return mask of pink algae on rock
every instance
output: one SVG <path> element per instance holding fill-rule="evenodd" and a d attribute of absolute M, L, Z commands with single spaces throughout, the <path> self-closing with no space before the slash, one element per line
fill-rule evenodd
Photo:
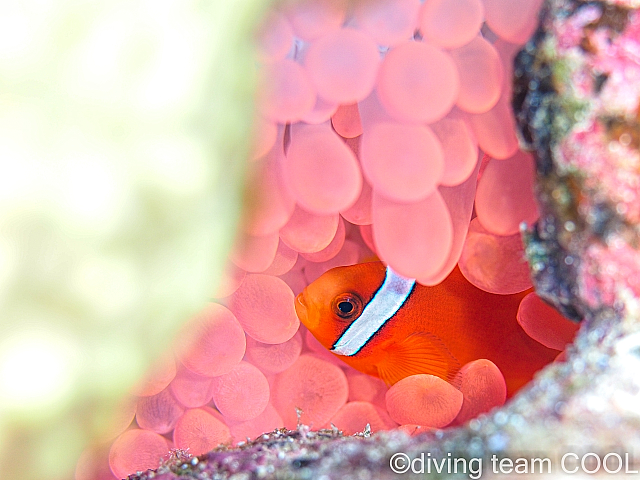
<path fill-rule="evenodd" d="M 620 237 L 614 237 L 608 246 L 596 244 L 588 248 L 581 267 L 582 275 L 580 286 L 583 291 L 588 302 L 593 306 L 598 306 L 604 303 L 612 303 L 617 293 L 620 284 L 624 284 L 635 295 L 640 296 L 640 254 L 638 249 L 626 244 Z M 592 265 L 602 265 L 603 267 L 594 270 Z"/>
<path fill-rule="evenodd" d="M 317 429 L 325 425 L 347 401 L 348 393 L 348 385 L 345 375 L 339 367 L 311 355 L 305 354 L 300 356 L 293 366 L 284 372 L 277 375 L 274 381 L 272 401 L 287 428 L 295 428 L 299 422 Z M 300 411 L 299 420 L 297 415 Z"/>
<path fill-rule="evenodd" d="M 186 450 L 192 455 L 196 456 L 205 453 L 214 448 L 222 444 L 228 444 L 231 440 L 231 436 L 229 428 L 212 413 L 212 409 L 208 408 L 197 408 L 187 410 L 177 422 L 173 435 L 173 439 L 175 448 Z"/>
<path fill-rule="evenodd" d="M 463 394 L 449 383 L 432 375 L 420 374 L 407 377 L 399 381 L 391 387 L 386 394 L 386 404 L 390 417 L 399 424 L 412 424 L 440 428 L 449 424 L 456 418 L 463 404 Z"/>

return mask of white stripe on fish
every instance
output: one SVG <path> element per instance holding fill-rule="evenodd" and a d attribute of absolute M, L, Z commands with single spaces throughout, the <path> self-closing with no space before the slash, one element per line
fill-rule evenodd
<path fill-rule="evenodd" d="M 384 282 L 363 310 L 361 315 L 351 324 L 337 341 L 331 351 L 337 354 L 348 356 L 352 356 L 358 353 L 367 343 L 384 325 L 389 319 L 393 317 L 404 304 L 410 295 L 415 285 L 415 280 L 403 277 L 395 273 L 391 268 L 387 266 Z"/>

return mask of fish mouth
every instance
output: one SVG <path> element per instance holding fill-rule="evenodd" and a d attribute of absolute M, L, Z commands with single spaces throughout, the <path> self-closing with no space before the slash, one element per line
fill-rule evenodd
<path fill-rule="evenodd" d="M 295 304 L 295 310 L 298 317 L 301 323 L 308 327 L 308 311 L 304 296 L 304 291 L 296 297 Z"/>

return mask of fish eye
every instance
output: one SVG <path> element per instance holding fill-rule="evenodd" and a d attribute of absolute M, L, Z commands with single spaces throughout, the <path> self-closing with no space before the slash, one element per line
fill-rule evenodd
<path fill-rule="evenodd" d="M 339 318 L 348 319 L 356 317 L 361 313 L 362 307 L 362 301 L 355 295 L 350 293 L 346 293 L 337 296 L 333 302 L 333 311 Z"/>

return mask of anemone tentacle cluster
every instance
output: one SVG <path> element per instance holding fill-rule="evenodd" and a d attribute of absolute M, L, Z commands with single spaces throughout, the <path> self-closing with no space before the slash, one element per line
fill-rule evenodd
<path fill-rule="evenodd" d="M 307 425 L 316 430 L 334 426 L 348 434 L 398 428 L 411 433 L 463 423 L 504 403 L 502 373 L 487 359 L 469 363 L 461 369 L 462 385 L 459 390 L 431 375 L 411 376 L 390 387 L 347 366 L 326 350 L 299 322 L 293 307 L 295 295 L 329 269 L 379 258 L 402 274 L 428 286 L 440 283 L 457 265 L 470 283 L 490 293 L 513 294 L 531 287 L 519 231 L 521 224 L 535 223 L 539 214 L 533 193 L 534 161 L 531 154 L 519 149 L 510 106 L 512 58 L 535 30 L 541 0 L 514 3 L 500 0 L 378 0 L 351 5 L 345 2 L 321 0 L 287 4 L 270 12 L 256 35 L 260 82 L 245 215 L 222 282 L 211 305 L 180 332 L 174 353 L 136 388 L 135 421 L 110 445 L 105 479 L 155 467 L 171 447 L 198 456 L 222 444 L 238 444 L 272 430 Z M 560 353 L 576 331 L 564 317 L 542 324 L 551 315 L 532 293 L 522 305 L 517 319 L 530 336 Z M 431 412 L 420 406 L 442 404 Z"/>

